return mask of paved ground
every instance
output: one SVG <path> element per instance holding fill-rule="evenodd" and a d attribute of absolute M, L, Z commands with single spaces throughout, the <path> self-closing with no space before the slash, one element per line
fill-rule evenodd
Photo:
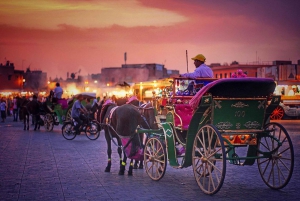
<path fill-rule="evenodd" d="M 60 126 L 56 126 L 53 132 L 46 132 L 44 128 L 39 131 L 26 131 L 22 131 L 22 122 L 13 122 L 9 116 L 6 123 L 0 123 L 0 200 L 97 200 L 177 200 L 181 201 L 186 200 L 243 200 L 299 200 L 300 162 L 300 135 L 299 131 L 300 121 L 281 121 L 290 133 L 294 144 L 295 154 L 295 168 L 293 176 L 290 182 L 283 190 L 277 191 L 269 189 L 263 182 L 257 169 L 257 165 L 241 167 L 232 165 L 227 165 L 226 179 L 220 191 L 215 196 L 209 196 L 202 193 L 195 181 L 191 167 L 177 170 L 169 166 L 163 179 L 157 182 L 151 180 L 143 170 L 134 170 L 134 176 L 118 176 L 118 159 L 115 146 L 111 173 L 103 172 L 107 162 L 106 151 L 106 144 L 103 134 L 95 141 L 91 141 L 85 135 L 78 136 L 72 141 L 65 140 L 60 133 Z"/>

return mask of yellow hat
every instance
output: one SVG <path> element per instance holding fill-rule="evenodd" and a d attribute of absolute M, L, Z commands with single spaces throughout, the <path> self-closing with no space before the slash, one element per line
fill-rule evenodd
<path fill-rule="evenodd" d="M 205 62 L 206 58 L 201 54 L 199 54 L 194 57 L 190 59 L 194 60 L 198 60 L 204 62 Z"/>

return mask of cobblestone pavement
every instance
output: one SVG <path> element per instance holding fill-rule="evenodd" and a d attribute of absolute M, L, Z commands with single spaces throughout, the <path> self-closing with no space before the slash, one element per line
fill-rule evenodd
<path fill-rule="evenodd" d="M 287 129 L 293 141 L 295 153 L 295 164 L 294 173 L 288 185 L 282 190 L 272 190 L 264 184 L 258 171 L 257 165 L 241 167 L 228 164 L 225 181 L 220 191 L 215 196 L 209 196 L 202 193 L 195 181 L 191 167 L 183 169 L 175 169 L 169 166 L 163 179 L 157 182 L 150 179 L 143 169 L 134 170 L 134 176 L 118 176 L 119 164 L 115 146 L 113 146 L 113 156 L 111 173 L 103 172 L 107 162 L 106 149 L 106 143 L 102 131 L 99 139 L 92 141 L 82 134 L 71 141 L 66 140 L 62 137 L 59 126 L 54 127 L 54 131 L 48 132 L 43 128 L 39 131 L 33 131 L 31 126 L 30 131 L 23 131 L 23 124 L 19 122 L 13 122 L 9 116 L 6 123 L 0 123 L 0 200 L 87 200 L 170 200 L 174 201 L 195 200 L 245 200 L 299 200 L 300 175 L 299 170 L 300 145 L 299 120 L 281 122 Z"/>

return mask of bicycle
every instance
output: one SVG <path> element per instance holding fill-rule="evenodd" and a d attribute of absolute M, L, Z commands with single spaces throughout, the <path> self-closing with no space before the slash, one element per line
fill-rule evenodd
<path fill-rule="evenodd" d="M 98 139 L 100 135 L 101 127 L 99 123 L 95 120 L 92 118 L 91 118 L 89 114 L 85 114 L 84 117 L 83 123 L 79 128 L 79 133 L 76 132 L 75 127 L 76 126 L 78 122 L 77 122 L 73 119 L 70 120 L 72 121 L 65 121 L 62 127 L 62 134 L 65 139 L 69 140 L 73 140 L 76 136 L 81 134 L 81 132 L 84 132 L 88 139 L 93 140 L 94 140 Z"/>

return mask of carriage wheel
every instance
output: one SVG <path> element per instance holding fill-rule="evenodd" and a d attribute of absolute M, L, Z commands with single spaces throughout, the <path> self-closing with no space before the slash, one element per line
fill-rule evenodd
<path fill-rule="evenodd" d="M 146 143 L 144 151 L 144 165 L 146 172 L 151 179 L 157 181 L 161 179 L 164 175 L 166 170 L 167 162 L 167 157 L 165 147 L 161 141 L 157 138 L 149 138 Z"/>
<path fill-rule="evenodd" d="M 68 109 L 66 116 L 66 117 L 65 121 L 71 121 L 72 120 L 71 113 L 71 109 L 72 108 Z"/>
<path fill-rule="evenodd" d="M 54 124 L 53 118 L 51 114 L 49 113 L 47 113 L 44 117 L 44 126 L 46 130 L 50 132 L 51 131 L 53 130 Z"/>
<path fill-rule="evenodd" d="M 91 140 L 95 140 L 98 139 L 99 135 L 100 137 L 100 132 L 99 125 L 97 123 L 93 122 L 91 122 L 89 126 L 86 128 L 85 133 L 87 137 Z"/>
<path fill-rule="evenodd" d="M 281 120 L 283 118 L 284 114 L 284 110 L 281 106 L 277 106 L 274 110 L 270 116 L 270 119 L 273 120 Z"/>
<path fill-rule="evenodd" d="M 192 162 L 194 175 L 198 185 L 203 192 L 210 195 L 214 194 L 218 192 L 222 186 L 225 178 L 226 168 L 226 156 L 224 143 L 220 133 L 215 126 L 211 125 L 204 125 L 198 132 L 195 137 L 192 154 Z"/>
<path fill-rule="evenodd" d="M 273 189 L 281 189 L 287 185 L 292 175 L 294 167 L 294 152 L 292 143 L 289 135 L 286 130 L 281 124 L 275 123 L 270 123 L 265 126 L 265 129 L 270 131 L 269 136 L 265 136 L 258 138 L 258 150 L 265 152 L 270 152 L 278 147 L 278 143 L 272 138 L 270 136 L 277 138 L 282 144 L 270 157 L 257 159 L 258 166 L 260 174 L 262 178 L 266 185 Z M 263 156 L 260 153 L 259 156 Z"/>
<path fill-rule="evenodd" d="M 74 129 L 74 127 L 71 122 L 69 122 L 65 123 L 62 127 L 62 134 L 64 138 L 68 140 L 72 140 L 76 137 L 76 133 Z"/>

